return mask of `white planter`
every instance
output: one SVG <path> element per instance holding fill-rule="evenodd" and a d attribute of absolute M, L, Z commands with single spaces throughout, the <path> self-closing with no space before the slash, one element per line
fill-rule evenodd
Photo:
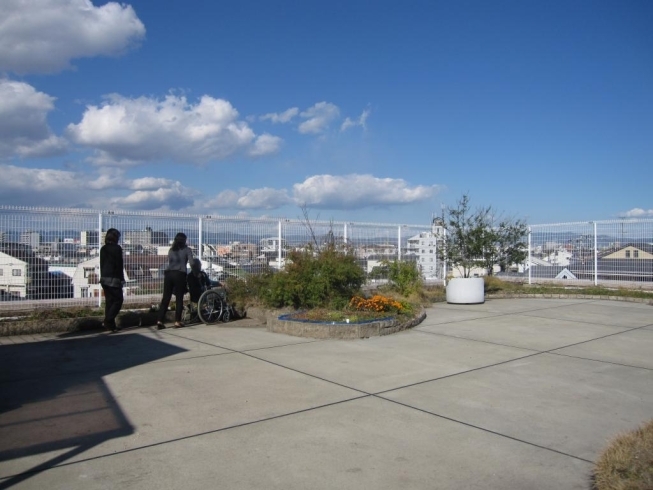
<path fill-rule="evenodd" d="M 446 302 L 452 304 L 480 304 L 484 303 L 484 281 L 482 277 L 475 277 L 471 278 L 454 278 L 449 281 L 446 287 Z"/>

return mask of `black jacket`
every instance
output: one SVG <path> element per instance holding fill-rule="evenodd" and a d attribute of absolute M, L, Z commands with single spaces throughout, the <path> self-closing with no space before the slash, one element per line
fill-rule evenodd
<path fill-rule="evenodd" d="M 187 276 L 187 282 L 190 295 L 192 302 L 198 302 L 201 295 L 206 290 L 211 288 L 211 282 L 205 272 L 201 271 L 197 276 L 191 271 Z"/>
<path fill-rule="evenodd" d="M 100 251 L 100 274 L 101 276 L 100 283 L 106 286 L 117 287 L 122 287 L 125 280 L 124 277 L 124 270 L 122 248 L 116 244 L 109 243 L 104 245 Z"/>

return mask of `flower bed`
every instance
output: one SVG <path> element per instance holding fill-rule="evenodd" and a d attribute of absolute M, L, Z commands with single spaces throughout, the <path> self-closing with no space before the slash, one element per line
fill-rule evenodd
<path fill-rule="evenodd" d="M 326 338 L 349 339 L 366 338 L 391 334 L 413 327 L 422 322 L 426 315 L 422 309 L 418 314 L 403 322 L 392 316 L 357 322 L 325 322 L 313 320 L 301 319 L 301 312 L 281 315 L 275 318 L 268 318 L 267 325 L 267 330 L 271 332 L 280 333 L 296 336 L 326 339 Z"/>

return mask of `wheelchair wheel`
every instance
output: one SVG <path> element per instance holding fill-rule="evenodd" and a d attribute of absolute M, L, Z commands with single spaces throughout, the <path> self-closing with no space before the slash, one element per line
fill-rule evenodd
<path fill-rule="evenodd" d="M 222 316 L 222 322 L 226 323 L 230 321 L 231 317 L 230 309 L 228 307 L 226 308 L 225 308 L 223 313 Z"/>
<path fill-rule="evenodd" d="M 217 322 L 223 314 L 224 306 L 223 300 L 217 292 L 212 290 L 208 290 L 202 294 L 198 302 L 198 314 L 203 323 L 210 324 Z"/>

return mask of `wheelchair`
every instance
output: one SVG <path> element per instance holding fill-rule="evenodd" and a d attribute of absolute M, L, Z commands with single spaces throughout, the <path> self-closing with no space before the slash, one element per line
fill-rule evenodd
<path fill-rule="evenodd" d="M 200 321 L 206 324 L 213 324 L 219 321 L 226 323 L 233 319 L 235 313 L 233 307 L 228 300 L 226 290 L 222 287 L 216 287 L 207 290 L 202 293 L 195 307 L 191 302 L 184 310 L 182 321 L 186 323 L 196 323 Z"/>

